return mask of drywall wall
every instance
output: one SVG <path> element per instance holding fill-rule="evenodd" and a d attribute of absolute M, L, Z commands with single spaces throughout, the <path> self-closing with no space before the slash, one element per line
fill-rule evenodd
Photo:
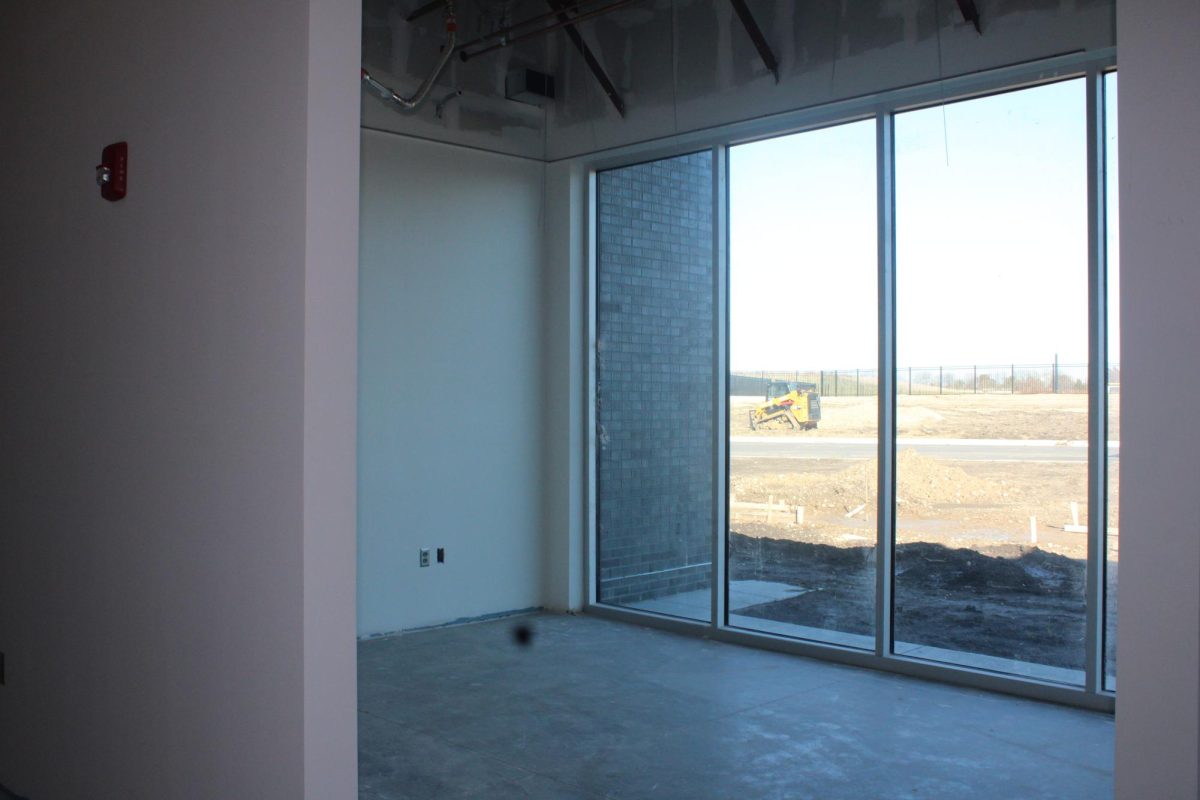
<path fill-rule="evenodd" d="M 303 484 L 304 787 L 306 800 L 331 800 L 357 797 L 357 651 L 355 639 L 356 591 L 356 467 L 358 248 L 359 88 L 356 66 L 360 56 L 360 4 L 358 0 L 309 0 L 308 32 L 306 164 Z"/>
<path fill-rule="evenodd" d="M 626 103 L 626 115 L 619 115 L 574 48 L 560 47 L 552 63 L 561 96 L 549 109 L 546 157 L 553 160 L 882 91 L 1081 50 L 1109 47 L 1114 44 L 1113 0 L 975 1 L 981 17 L 982 35 L 963 19 L 957 3 L 946 0 L 839 0 L 799 3 L 789 0 L 750 0 L 748 4 L 779 62 L 779 82 L 768 71 L 730 3 L 723 0 L 658 0 L 614 13 L 581 26 L 585 38 Z"/>
<path fill-rule="evenodd" d="M 542 405 L 540 388 L 543 164 L 534 161 L 364 130 L 362 142 L 360 258 L 358 629 L 364 636 L 540 605 L 542 570 L 540 458 Z M 419 548 L 446 547 L 447 563 L 420 568 Z"/>
<path fill-rule="evenodd" d="M 1196 131 L 1200 129 L 1200 96 L 1194 76 L 1200 69 L 1200 5 L 1192 0 L 1122 1 L 1119 5 L 1119 108 L 1122 403 L 1121 435 L 1121 528 L 1117 720 L 1116 797 L 1193 798 L 1200 796 L 1200 549 L 1200 499 L 1195 480 L 1200 471 L 1200 428 L 1191 422 L 1200 381 L 1195 365 L 1200 338 L 1200 255 L 1200 163 L 1196 148 Z"/>
<path fill-rule="evenodd" d="M 357 61 L 358 4 L 335 0 L 169 4 L 116 0 L 102 5 L 73 2 L 8 7 L 0 31 L 0 140 L 6 160 L 0 175 L 0 374 L 0 648 L 6 655 L 6 685 L 0 688 L 0 783 L 32 798 L 354 797 L 353 637 L 353 505 L 344 487 L 354 479 L 344 432 L 355 411 L 343 392 L 315 388 L 354 360 L 355 337 L 339 333 L 335 317 L 353 296 L 354 216 L 356 123 L 310 124 L 358 103 L 356 80 L 329 77 Z M 129 195 L 117 204 L 100 200 L 92 172 L 105 143 L 130 142 Z M 322 479 L 309 453 L 317 448 L 330 460 Z M 311 778 L 308 761 L 329 774 Z M 307 491 L 328 477 L 328 490 Z"/>
<path fill-rule="evenodd" d="M 588 329 L 587 286 L 588 266 L 585 258 L 588 224 L 580 210 L 588 207 L 590 183 L 581 164 L 561 161 L 546 166 L 546 225 L 542 309 L 542 374 L 545 409 L 542 419 L 543 496 L 542 525 L 544 540 L 543 605 L 558 610 L 579 610 L 584 604 L 588 593 L 585 551 L 587 524 L 592 511 L 587 505 L 585 485 L 587 426 L 586 397 L 590 396 L 585 368 L 592 343 Z"/>

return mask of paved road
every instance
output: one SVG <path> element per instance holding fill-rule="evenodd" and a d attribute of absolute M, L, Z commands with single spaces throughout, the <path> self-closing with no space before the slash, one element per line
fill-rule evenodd
<path fill-rule="evenodd" d="M 1018 440 L 972 440 L 910 439 L 900 438 L 897 449 L 915 449 L 923 455 L 946 460 L 1016 462 L 1036 461 L 1046 463 L 1085 463 L 1087 459 L 1086 443 Z M 877 446 L 873 440 L 805 437 L 797 435 L 774 437 L 731 437 L 731 458 L 762 459 L 776 458 L 801 459 L 859 460 L 876 457 Z M 1119 458 L 1119 442 L 1112 442 L 1108 450 L 1111 458 Z"/>

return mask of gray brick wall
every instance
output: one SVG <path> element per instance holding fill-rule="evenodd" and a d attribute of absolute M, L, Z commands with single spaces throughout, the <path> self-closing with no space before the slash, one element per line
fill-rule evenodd
<path fill-rule="evenodd" d="M 711 153 L 704 152 L 603 172 L 598 175 L 597 359 L 597 403 L 599 599 L 622 605 L 711 585 L 712 499 L 712 178 Z"/>

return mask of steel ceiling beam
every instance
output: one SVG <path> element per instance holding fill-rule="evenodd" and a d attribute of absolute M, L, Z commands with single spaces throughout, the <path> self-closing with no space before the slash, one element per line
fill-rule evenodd
<path fill-rule="evenodd" d="M 974 0 L 957 0 L 957 3 L 964 20 L 973 24 L 978 34 L 982 34 L 981 25 L 981 18 Z"/>
<path fill-rule="evenodd" d="M 528 37 L 551 31 L 553 28 L 543 27 L 533 31 L 517 34 L 517 32 L 556 17 L 558 11 L 552 11 L 537 15 L 495 31 L 482 35 L 475 39 L 459 46 L 463 50 L 470 50 L 498 39 L 502 46 L 507 46 Z M 584 7 L 596 5 L 599 0 L 570 0 L 569 4 L 561 9 L 562 12 L 583 13 Z M 480 51 L 472 55 L 477 55 L 485 51 Z"/>
<path fill-rule="evenodd" d="M 556 11 L 563 30 L 583 58 L 589 69 L 620 116 L 625 117 L 625 105 L 616 88 L 605 72 L 602 66 L 573 23 L 573 18 L 564 10 L 570 5 L 563 0 L 547 0 L 547 4 L 552 10 Z M 614 3 L 614 7 L 624 3 Z"/>
<path fill-rule="evenodd" d="M 760 57 L 764 64 L 773 75 L 776 83 L 779 83 L 779 64 L 765 36 L 756 21 L 751 11 L 744 0 L 729 0 L 757 50 Z M 971 0 L 960 0 L 960 2 L 971 2 Z"/>

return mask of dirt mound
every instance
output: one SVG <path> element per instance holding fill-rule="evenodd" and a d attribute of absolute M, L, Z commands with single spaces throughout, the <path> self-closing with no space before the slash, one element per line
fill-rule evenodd
<path fill-rule="evenodd" d="M 897 546 L 896 567 L 897 580 L 935 590 L 939 589 L 956 593 L 992 594 L 1030 594 L 1068 598 L 1083 596 L 1084 562 L 1034 548 L 1024 548 L 1014 557 L 985 554 L 973 549 L 949 548 L 936 544 L 916 542 Z"/>
<path fill-rule="evenodd" d="M 1084 599 L 1085 561 L 1033 548 L 1014 548 L 1011 557 L 994 556 L 969 549 L 913 542 L 896 547 L 895 617 L 896 637 L 902 641 L 1077 670 L 1083 667 L 1082 643 L 1086 612 Z M 762 580 L 789 584 L 806 590 L 795 596 L 738 610 L 738 615 L 841 632 L 872 635 L 874 622 L 875 560 L 873 546 L 841 547 L 730 533 L 730 580 Z"/>
<path fill-rule="evenodd" d="M 998 484 L 973 477 L 958 466 L 924 456 L 911 449 L 901 449 L 897 456 L 897 503 L 903 511 L 928 510 L 951 503 L 983 503 L 999 501 L 1001 488 Z"/>

